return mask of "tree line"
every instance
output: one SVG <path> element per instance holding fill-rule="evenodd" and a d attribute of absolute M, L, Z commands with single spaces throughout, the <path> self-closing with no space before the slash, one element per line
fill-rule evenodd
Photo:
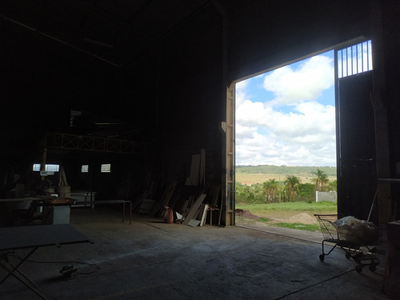
<path fill-rule="evenodd" d="M 265 182 L 251 185 L 244 185 L 240 183 L 236 183 L 235 188 L 235 194 L 236 202 L 253 203 L 275 203 L 280 202 L 303 201 L 311 202 L 315 201 L 315 192 L 318 191 L 322 192 L 331 191 L 337 191 L 337 180 L 330 181 L 326 173 L 319 169 L 317 171 L 311 173 L 317 177 L 312 179 L 312 183 L 302 183 L 300 178 L 294 175 L 287 175 L 285 181 L 276 181 L 275 179 L 271 179 Z"/>

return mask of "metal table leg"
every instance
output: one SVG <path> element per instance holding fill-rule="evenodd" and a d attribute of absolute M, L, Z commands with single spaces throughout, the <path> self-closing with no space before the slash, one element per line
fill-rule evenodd
<path fill-rule="evenodd" d="M 0 254 L 1 255 L 0 260 L 0 266 L 8 272 L 8 274 L 0 281 L 0 285 L 10 276 L 12 276 L 26 286 L 35 293 L 41 298 L 43 299 L 47 299 L 40 291 L 36 289 L 37 285 L 30 279 L 24 274 L 20 271 L 19 272 L 19 267 L 35 252 L 38 247 L 34 247 L 15 267 L 9 261 L 7 254 Z M 18 272 L 19 276 L 14 272 Z"/>

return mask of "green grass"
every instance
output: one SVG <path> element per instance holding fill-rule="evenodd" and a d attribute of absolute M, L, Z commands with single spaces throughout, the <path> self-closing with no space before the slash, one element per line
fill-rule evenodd
<path fill-rule="evenodd" d="M 328 202 L 314 202 L 310 203 L 306 202 L 286 202 L 284 203 L 258 204 L 236 204 L 236 208 L 246 210 L 256 215 L 260 214 L 260 215 L 264 214 L 272 216 L 284 216 L 291 215 L 304 212 L 311 215 L 320 213 L 335 214 L 337 213 L 337 207 L 336 203 Z M 320 231 L 320 226 L 317 224 L 286 223 L 274 223 L 267 217 L 263 217 L 256 220 L 270 225 L 268 226 L 289 228 L 316 232 Z"/>
<path fill-rule="evenodd" d="M 257 221 L 268 222 L 271 220 L 267 218 L 260 218 L 258 219 L 257 220 Z"/>
<path fill-rule="evenodd" d="M 315 213 L 326 212 L 337 213 L 337 207 L 336 203 L 328 202 L 314 202 L 310 203 L 306 202 L 286 202 L 284 203 L 257 204 L 249 204 L 237 203 L 235 208 L 240 209 L 247 210 L 254 214 L 265 212 L 278 211 L 284 211 L 301 212 L 305 211 Z"/>
<path fill-rule="evenodd" d="M 274 225 L 275 227 L 279 227 L 295 229 L 309 231 L 318 232 L 320 231 L 320 227 L 319 225 L 311 224 L 292 223 L 275 223 Z"/>
<path fill-rule="evenodd" d="M 315 177 L 314 173 L 319 169 L 329 176 L 336 176 L 337 172 L 336 171 L 336 167 L 332 167 L 322 166 L 317 167 L 295 166 L 286 166 L 264 165 L 257 166 L 235 166 L 235 173 L 260 174 L 258 173 L 265 174 L 272 174 L 289 175 L 304 176 L 308 176 Z"/>

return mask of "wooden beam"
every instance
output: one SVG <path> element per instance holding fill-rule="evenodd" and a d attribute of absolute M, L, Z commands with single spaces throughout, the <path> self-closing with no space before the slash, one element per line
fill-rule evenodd
<path fill-rule="evenodd" d="M 185 219 L 183 222 L 184 225 L 189 225 L 189 222 L 193 219 L 199 208 L 206 196 L 206 194 L 200 194 L 196 200 L 191 207 L 189 212 L 185 218 Z"/>

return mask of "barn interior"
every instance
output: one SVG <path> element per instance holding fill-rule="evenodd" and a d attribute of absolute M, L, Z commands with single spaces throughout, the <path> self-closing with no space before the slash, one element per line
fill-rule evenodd
<path fill-rule="evenodd" d="M 400 158 L 398 80 L 400 35 L 399 4 L 393 0 L 318 1 L 206 0 L 151 0 L 129 1 L 92 0 L 82 1 L 7 0 L 0 3 L 1 129 L 0 169 L 2 182 L 0 199 L 43 196 L 60 186 L 60 172 L 46 171 L 45 165 L 61 165 L 71 192 L 89 199 L 89 206 L 102 204 L 111 215 L 115 208 L 109 201 L 119 205 L 129 203 L 127 210 L 137 212 L 145 200 L 152 200 L 149 215 L 156 218 L 161 216 L 166 205 L 176 212 L 184 213 L 190 198 L 192 205 L 209 204 L 211 210 L 206 221 L 222 230 L 235 228 L 235 200 L 234 196 L 235 168 L 234 126 L 235 82 L 248 77 L 329 50 L 338 51 L 371 39 L 373 67 L 372 71 L 336 79 L 337 168 L 338 172 L 338 216 L 351 215 L 364 220 L 370 213 L 372 221 L 382 229 L 382 235 L 387 236 L 387 227 L 398 233 L 399 205 Z M 383 266 L 386 278 L 396 278 L 398 263 L 398 242 L 388 239 L 386 255 L 397 253 L 389 260 L 391 267 Z M 19 226 L 5 204 L 1 202 L 1 227 Z M 250 298 L 263 298 L 261 289 Z M 125 295 L 114 293 L 113 299 L 123 299 Z M 191 172 L 197 166 L 199 170 L 194 179 Z M 39 165 L 39 171 L 33 171 L 33 164 Z M 176 298 L 191 298 L 184 293 Z M 71 210 L 71 224 L 76 220 Z M 206 235 L 199 234 L 199 239 L 207 239 Z M 275 300 L 280 294 L 271 294 Z"/>

